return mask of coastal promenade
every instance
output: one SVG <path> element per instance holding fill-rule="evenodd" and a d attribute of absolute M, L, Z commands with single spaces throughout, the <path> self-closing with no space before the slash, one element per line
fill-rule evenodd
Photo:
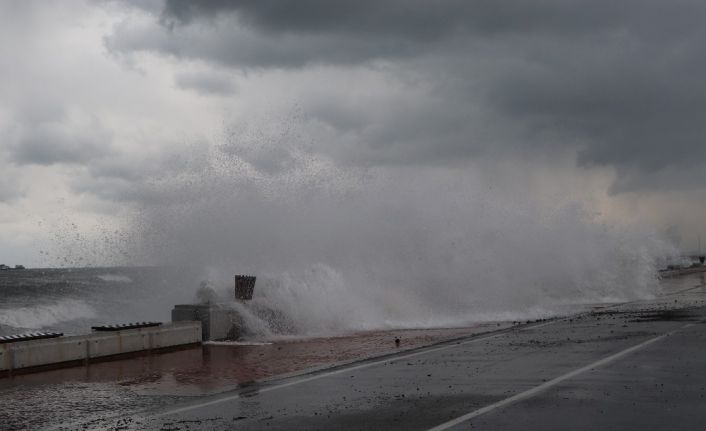
<path fill-rule="evenodd" d="M 199 397 L 189 402 L 132 415 L 111 418 L 94 424 L 107 429 L 154 429 L 158 430 L 217 429 L 345 429 L 455 430 L 459 429 L 528 430 L 662 429 L 700 430 L 706 421 L 706 317 L 706 286 L 702 275 L 691 275 L 665 283 L 663 295 L 655 300 L 599 306 L 588 312 L 564 318 L 526 324 L 464 339 L 300 375 L 253 384 L 213 396 Z"/>

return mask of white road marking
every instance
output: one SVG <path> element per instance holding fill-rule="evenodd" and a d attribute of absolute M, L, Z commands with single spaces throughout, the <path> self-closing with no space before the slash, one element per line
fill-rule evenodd
<path fill-rule="evenodd" d="M 548 381 L 540 385 L 523 392 L 473 411 L 452 420 L 429 429 L 428 431 L 439 431 L 446 430 L 481 415 L 531 397 L 540 393 L 564 381 L 591 370 L 605 365 L 629 354 L 648 346 L 669 336 L 682 329 L 692 326 L 694 324 L 688 324 L 678 329 L 655 337 L 636 345 L 604 358 L 585 366 Z"/>
<path fill-rule="evenodd" d="M 264 393 L 332 376 L 355 371 L 387 363 L 395 362 L 427 354 L 450 349 L 462 345 L 466 345 L 488 340 L 499 337 L 508 333 L 508 331 L 504 330 L 502 332 L 491 334 L 493 335 L 482 336 L 458 343 L 443 345 L 435 348 L 427 349 L 400 356 L 391 357 L 377 361 L 364 363 L 356 366 L 348 367 L 309 376 L 277 385 L 263 387 L 256 391 L 258 393 Z M 193 410 L 234 400 L 244 397 L 239 393 L 209 401 L 173 409 L 153 414 L 146 416 L 151 417 L 161 417 Z M 520 330 L 527 330 L 534 329 L 549 325 L 562 319 L 559 319 L 540 324 L 518 328 Z"/>

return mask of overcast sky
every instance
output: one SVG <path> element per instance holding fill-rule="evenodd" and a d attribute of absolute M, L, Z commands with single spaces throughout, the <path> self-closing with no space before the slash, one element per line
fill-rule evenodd
<path fill-rule="evenodd" d="M 406 169 L 451 173 L 472 171 L 477 182 L 503 196 L 531 196 L 547 205 L 574 200 L 596 217 L 607 222 L 646 224 L 680 242 L 684 250 L 694 249 L 706 217 L 706 51 L 706 4 L 697 1 L 441 0 L 271 1 L 0 1 L 0 263 L 62 264 L 44 254 L 57 242 L 73 236 L 89 248 L 102 239 L 114 247 L 122 229 L 146 208 L 194 199 L 207 190 L 183 194 L 184 186 L 214 167 L 213 160 L 227 159 L 239 176 L 270 180 L 292 171 L 303 154 L 346 172 L 383 174 Z"/>

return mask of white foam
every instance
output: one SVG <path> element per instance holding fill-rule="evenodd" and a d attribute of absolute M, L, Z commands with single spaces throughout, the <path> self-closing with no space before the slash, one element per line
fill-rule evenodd
<path fill-rule="evenodd" d="M 58 323 L 80 319 L 88 319 L 97 317 L 94 309 L 84 301 L 72 299 L 64 299 L 55 303 L 49 304 L 44 304 L 31 307 L 22 307 L 7 309 L 0 309 L 0 324 L 18 328 L 33 329 L 39 329 L 57 324 Z"/>
<path fill-rule="evenodd" d="M 193 171 L 188 178 L 165 179 L 154 192 L 180 199 L 144 207 L 134 236 L 145 240 L 133 255 L 148 263 L 203 268 L 203 277 L 215 281 L 217 289 L 232 289 L 234 272 L 258 275 L 253 304 L 280 312 L 289 328 L 299 336 L 331 335 L 360 330 L 452 326 L 490 320 L 538 318 L 556 314 L 571 304 L 649 298 L 658 288 L 654 261 L 674 250 L 641 226 L 609 224 L 598 218 L 588 202 L 575 202 L 571 194 L 539 199 L 530 190 L 492 189 L 492 179 L 471 166 L 452 171 L 416 166 L 374 171 L 340 166 L 320 154 L 306 154 L 306 150 L 281 139 L 257 141 L 253 145 L 275 145 L 291 153 L 291 161 L 281 172 L 260 172 L 238 153 L 240 142 L 225 151 L 213 148 L 213 160 L 204 160 L 203 171 Z M 243 311 L 249 329 L 265 338 L 278 333 L 266 316 Z M 185 289 L 171 284 L 167 289 Z M 189 286 L 191 296 L 197 286 Z"/>
<path fill-rule="evenodd" d="M 125 275 L 111 274 L 104 274 L 102 275 L 98 275 L 97 277 L 102 280 L 107 282 L 128 283 L 132 283 L 133 281 L 131 278 Z"/>

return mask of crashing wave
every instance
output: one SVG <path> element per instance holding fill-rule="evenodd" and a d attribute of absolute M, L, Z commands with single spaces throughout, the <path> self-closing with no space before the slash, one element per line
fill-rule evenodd
<path fill-rule="evenodd" d="M 90 305 L 83 301 L 72 299 L 64 299 L 55 303 L 38 305 L 29 307 L 20 307 L 8 309 L 0 309 L 0 325 L 26 329 L 39 329 L 52 326 L 62 322 L 83 319 L 90 319 L 96 317 L 96 312 Z"/>
<path fill-rule="evenodd" d="M 98 275 L 97 277 L 103 281 L 107 282 L 128 283 L 132 283 L 133 281 L 131 278 L 125 275 L 113 274 L 104 274 L 102 275 Z"/>

